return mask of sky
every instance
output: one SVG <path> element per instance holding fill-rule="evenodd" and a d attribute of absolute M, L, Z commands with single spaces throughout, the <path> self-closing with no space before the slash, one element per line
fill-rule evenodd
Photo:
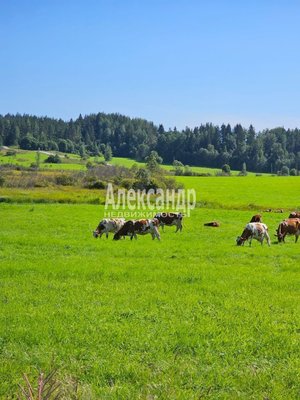
<path fill-rule="evenodd" d="M 220 0 L 159 0 L 94 0 L 0 0 L 0 114 L 17 113 L 68 119 L 92 113 L 118 113 L 133 117 L 144 118 L 157 124 L 163 124 L 166 129 L 172 128 L 183 129 L 187 126 L 191 128 L 207 122 L 215 124 L 229 123 L 233 125 L 240 123 L 246 128 L 252 123 L 257 131 L 278 126 L 289 128 L 300 127 L 300 1 L 254 0 L 250 1 Z"/>

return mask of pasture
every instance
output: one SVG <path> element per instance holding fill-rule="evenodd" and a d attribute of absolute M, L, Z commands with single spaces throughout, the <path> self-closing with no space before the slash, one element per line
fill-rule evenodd
<path fill-rule="evenodd" d="M 295 208 L 298 204 L 298 181 L 291 181 L 281 200 L 278 186 L 285 187 L 287 178 L 235 178 L 184 178 L 187 187 L 197 185 L 198 197 L 211 195 L 225 209 L 197 207 L 184 222 L 184 232 L 175 234 L 174 229 L 166 227 L 161 242 L 151 240 L 149 235 L 133 240 L 94 239 L 91 232 L 103 215 L 103 206 L 88 204 L 30 204 L 30 194 L 24 204 L 0 204 L 1 319 L 0 324 L 0 399 L 14 399 L 25 372 L 34 383 L 39 370 L 47 372 L 57 367 L 57 377 L 66 393 L 65 398 L 92 399 L 294 399 L 300 398 L 299 375 L 299 244 L 295 246 L 293 238 L 288 238 L 286 244 L 276 244 L 274 234 L 277 225 L 286 214 L 264 213 L 262 218 L 269 227 L 272 243 L 270 248 L 253 240 L 252 248 L 235 246 L 235 239 L 253 214 L 252 210 L 242 210 L 250 203 L 281 207 Z M 221 228 L 205 228 L 202 223 L 216 219 L 221 222 Z M 256 182 L 266 188 L 264 194 L 257 195 Z M 246 191 L 245 180 L 253 190 Z"/>
<path fill-rule="evenodd" d="M 79 155 L 75 154 L 67 154 L 59 152 L 49 152 L 54 154 L 56 153 L 60 156 L 62 163 L 56 164 L 44 163 L 48 155 L 41 151 L 40 154 L 40 168 L 52 170 L 85 170 L 87 161 L 93 162 L 98 161 L 104 161 L 104 157 L 90 157 L 85 160 L 81 159 Z M 36 151 L 14 149 L 18 152 L 14 155 L 6 156 L 7 150 L 0 150 L 0 166 L 7 163 L 23 167 L 30 167 L 31 164 L 36 162 Z M 122 166 L 130 168 L 134 165 L 141 167 L 145 167 L 145 163 L 128 158 L 120 157 L 113 157 L 109 164 L 114 165 Z M 220 169 L 207 167 L 191 166 L 191 171 L 202 174 L 208 173 L 214 175 L 218 172 L 220 172 Z M 174 169 L 172 165 L 168 164 L 163 164 L 162 167 L 165 171 L 171 171 Z M 240 171 L 232 171 L 232 175 L 237 175 Z M 255 176 L 255 173 L 249 172 L 249 176 Z"/>

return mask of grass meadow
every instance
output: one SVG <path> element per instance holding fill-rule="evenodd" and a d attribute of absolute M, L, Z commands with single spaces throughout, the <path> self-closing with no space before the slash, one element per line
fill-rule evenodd
<path fill-rule="evenodd" d="M 87 161 L 104 161 L 104 157 L 90 157 L 86 160 L 82 160 L 77 154 L 67 154 L 67 158 L 64 153 L 56 152 L 58 153 L 62 162 L 57 164 L 44 163 L 48 155 L 43 152 L 40 152 L 40 168 L 54 170 L 86 170 L 86 165 Z M 36 156 L 37 152 L 34 151 L 15 149 L 18 154 L 10 156 L 6 155 L 7 150 L 0 150 L 0 166 L 3 164 L 9 163 L 20 166 L 26 167 L 30 167 L 31 164 L 36 162 Z M 113 165 L 118 165 L 130 168 L 134 165 L 140 167 L 144 167 L 145 163 L 136 161 L 129 158 L 117 157 L 113 157 L 109 163 Z M 203 174 L 208 173 L 214 175 L 220 171 L 221 169 L 205 167 L 196 167 L 194 166 L 190 168 L 194 172 Z M 165 164 L 161 167 L 167 171 L 171 171 L 174 169 L 172 165 Z M 239 171 L 231 171 L 234 176 L 239 173 Z M 255 173 L 249 172 L 249 176 L 255 176 Z"/>
<path fill-rule="evenodd" d="M 300 209 L 299 190 L 299 177 L 252 176 L 244 177 L 176 177 L 187 188 L 194 188 L 197 193 L 197 206 L 185 220 L 183 232 L 175 234 L 175 227 L 165 228 L 161 242 L 151 240 L 149 235 L 132 240 L 93 239 L 91 231 L 103 216 L 105 191 L 84 189 L 76 187 L 0 188 L 0 399 L 16 399 L 24 372 L 36 387 L 39 370 L 48 373 L 56 369 L 56 379 L 61 385 L 61 399 L 196 399 L 295 400 L 300 398 L 299 305 L 299 245 L 289 236 L 286 244 L 277 244 L 274 234 L 279 222 L 292 210 Z M 270 248 L 253 240 L 252 246 L 236 247 L 235 240 L 253 214 L 261 211 L 264 221 L 269 227 L 272 244 Z M 202 224 L 212 220 L 220 220 L 221 228 L 207 228 Z M 270 208 L 284 213 L 263 211 Z M 77 158 L 78 166 L 85 168 Z"/>
<path fill-rule="evenodd" d="M 1 313 L 0 334 L 0 399 L 14 399 L 25 372 L 33 382 L 40 370 L 47 372 L 57 367 L 57 378 L 68 391 L 77 386 L 76 393 L 65 398 L 93 399 L 299 399 L 299 244 L 295 245 L 291 237 L 285 245 L 260 246 L 255 240 L 251 247 L 236 247 L 235 239 L 251 216 L 251 211 L 198 208 L 185 220 L 183 233 L 174 234 L 174 228 L 165 228 L 161 242 L 151 240 L 150 236 L 140 237 L 135 241 L 126 240 L 115 242 L 111 238 L 93 239 L 91 232 L 103 214 L 103 206 L 82 204 L 1 204 L 0 209 Z M 264 218 L 270 229 L 271 237 L 282 216 L 266 212 Z M 222 223 L 219 229 L 203 227 L 203 222 L 217 218 Z"/>

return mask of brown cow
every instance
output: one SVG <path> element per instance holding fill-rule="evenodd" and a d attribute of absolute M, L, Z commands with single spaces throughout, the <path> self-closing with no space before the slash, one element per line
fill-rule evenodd
<path fill-rule="evenodd" d="M 295 244 L 298 240 L 298 238 L 300 234 L 300 219 L 298 218 L 290 218 L 281 222 L 278 227 L 276 235 L 274 235 L 278 237 L 278 242 L 285 242 L 285 239 L 286 235 L 295 235 Z"/>
<path fill-rule="evenodd" d="M 217 221 L 211 221 L 213 222 L 204 223 L 204 226 L 213 227 L 219 227 L 220 225 L 221 224 Z"/>
<path fill-rule="evenodd" d="M 175 234 L 178 230 L 182 231 L 182 221 L 184 214 L 175 212 L 164 212 L 160 213 L 157 213 L 153 218 L 158 219 L 163 231 L 164 231 L 164 225 L 170 226 L 175 225 L 176 229 Z"/>
<path fill-rule="evenodd" d="M 300 218 L 300 212 L 299 212 L 293 211 L 295 212 L 290 213 L 289 218 Z"/>
<path fill-rule="evenodd" d="M 142 235 L 144 235 L 150 233 L 152 237 L 152 239 L 155 239 L 155 236 L 159 241 L 160 239 L 160 235 L 158 229 L 159 225 L 159 221 L 155 218 L 151 220 L 143 219 L 142 219 L 135 221 L 131 220 L 126 222 L 125 223 L 121 229 L 117 232 L 115 234 L 113 239 L 115 240 L 119 240 L 122 236 L 130 236 L 131 240 L 132 240 L 134 236 L 136 240 L 137 238 L 137 234 Z"/>
<path fill-rule="evenodd" d="M 254 222 L 258 222 L 261 223 L 262 221 L 262 216 L 259 214 L 254 215 L 251 219 L 250 222 L 250 223 Z"/>

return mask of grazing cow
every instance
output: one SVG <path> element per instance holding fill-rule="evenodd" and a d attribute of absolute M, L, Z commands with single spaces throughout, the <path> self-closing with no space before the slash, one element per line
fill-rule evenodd
<path fill-rule="evenodd" d="M 268 232 L 268 228 L 265 224 L 261 223 L 248 223 L 245 228 L 241 236 L 237 237 L 236 242 L 238 246 L 243 245 L 244 245 L 245 241 L 249 239 L 249 246 L 251 246 L 252 240 L 253 238 L 257 240 L 261 243 L 261 246 L 263 244 L 263 240 L 266 238 L 269 247 L 270 245 L 270 238 Z"/>
<path fill-rule="evenodd" d="M 251 219 L 250 222 L 250 223 L 254 222 L 258 222 L 261 223 L 262 221 L 262 216 L 259 214 L 254 215 Z"/>
<path fill-rule="evenodd" d="M 297 212 L 295 211 L 291 213 L 290 212 L 289 219 L 292 218 L 300 218 L 300 212 Z"/>
<path fill-rule="evenodd" d="M 118 240 L 123 236 L 130 236 L 131 240 L 132 240 L 134 236 L 137 240 L 137 234 L 144 235 L 150 233 L 153 239 L 158 238 L 156 239 L 160 240 L 160 235 L 158 230 L 159 224 L 158 219 L 151 219 L 153 220 L 142 219 L 134 221 L 133 220 L 127 221 L 125 223 L 120 230 L 116 232 L 113 239 Z"/>
<path fill-rule="evenodd" d="M 298 240 L 298 238 L 300 234 L 300 219 L 298 218 L 290 218 L 281 222 L 278 227 L 276 235 L 274 235 L 278 237 L 278 242 L 285 242 L 285 239 L 286 235 L 295 235 L 295 244 Z"/>
<path fill-rule="evenodd" d="M 177 213 L 171 212 L 164 212 L 160 213 L 157 213 L 153 218 L 158 219 L 163 231 L 164 231 L 164 225 L 171 226 L 175 225 L 176 229 L 175 234 L 178 230 L 182 231 L 182 221 L 184 214 L 180 213 L 182 212 Z"/>
<path fill-rule="evenodd" d="M 104 219 L 100 221 L 97 227 L 93 232 L 93 236 L 96 238 L 101 237 L 105 233 L 107 239 L 110 232 L 114 233 L 120 230 L 122 226 L 123 226 L 125 222 L 125 218 L 116 218 L 114 219 Z"/>

